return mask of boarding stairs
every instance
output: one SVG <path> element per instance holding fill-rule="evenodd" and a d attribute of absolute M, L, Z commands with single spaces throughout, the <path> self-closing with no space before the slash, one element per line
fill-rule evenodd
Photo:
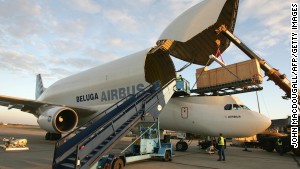
<path fill-rule="evenodd" d="M 69 169 L 74 168 L 78 169 L 89 168 L 96 162 L 106 153 L 126 134 L 139 122 L 142 120 L 147 113 L 151 114 L 155 118 L 159 116 L 160 112 L 172 96 L 176 85 L 175 79 L 173 79 L 163 87 L 160 87 L 160 82 L 158 81 L 148 86 L 141 91 L 134 95 L 130 95 L 115 104 L 98 115 L 101 117 L 95 117 L 84 125 L 82 126 L 87 126 L 84 130 L 80 131 L 79 130 L 84 127 L 79 127 L 61 139 L 56 143 L 55 148 L 52 167 L 55 169 Z"/>

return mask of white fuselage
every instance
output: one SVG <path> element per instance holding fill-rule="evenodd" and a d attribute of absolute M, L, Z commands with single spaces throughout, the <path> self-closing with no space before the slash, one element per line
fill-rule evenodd
<path fill-rule="evenodd" d="M 241 101 L 237 97 L 229 96 L 193 96 L 191 97 L 180 97 L 171 99 L 168 104 L 162 112 L 160 116 L 161 126 L 162 128 L 177 131 L 183 131 L 191 133 L 204 135 L 211 136 L 218 136 L 220 132 L 227 137 L 240 137 L 251 136 L 263 131 L 270 126 L 271 122 L 269 118 L 268 118 L 263 115 L 253 111 L 244 109 L 236 110 L 224 110 L 224 106 L 228 104 L 234 104 L 243 105 Z"/>
<path fill-rule="evenodd" d="M 58 81 L 48 88 L 41 96 L 38 100 L 78 107 L 87 107 L 94 110 L 102 111 L 129 94 L 134 94 L 149 84 L 145 79 L 145 70 L 144 65 L 147 64 L 147 49 L 140 52 L 83 72 Z M 213 136 L 217 136 L 220 132 L 229 137 L 238 137 L 249 136 L 265 130 L 270 124 L 270 120 L 259 113 L 248 110 L 224 110 L 225 104 L 242 104 L 236 97 L 228 96 L 194 96 L 190 97 L 185 97 L 171 98 L 169 102 L 165 107 L 160 116 L 161 127 L 166 129 Z M 83 118 L 78 118 L 78 125 L 84 123 L 92 117 L 84 115 L 85 112 L 77 112 L 78 116 Z M 149 75 L 155 77 L 156 73 Z M 158 71 L 165 71 L 163 68 Z"/>

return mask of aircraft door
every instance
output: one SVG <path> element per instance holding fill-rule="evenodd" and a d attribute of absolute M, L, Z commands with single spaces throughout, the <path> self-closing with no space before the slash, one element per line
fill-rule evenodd
<path fill-rule="evenodd" d="M 187 119 L 188 117 L 188 107 L 181 107 L 181 116 L 183 119 Z"/>

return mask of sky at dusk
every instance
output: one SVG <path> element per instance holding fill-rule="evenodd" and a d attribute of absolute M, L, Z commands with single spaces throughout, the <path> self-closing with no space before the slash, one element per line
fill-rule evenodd
<path fill-rule="evenodd" d="M 0 0 L 0 95 L 4 95 L 30 99 L 35 99 L 35 82 L 36 74 L 41 73 L 43 78 L 45 87 L 49 86 L 59 79 L 131 54 L 156 45 L 158 38 L 165 28 L 181 13 L 201 1 L 197 0 L 126 0 L 122 1 L 100 0 L 47 0 L 43 1 L 33 0 Z M 287 75 L 289 80 L 291 76 L 290 69 L 290 36 L 291 32 L 290 25 L 290 8 L 291 2 L 299 2 L 299 0 L 240 0 L 238 15 L 234 33 L 246 44 L 271 65 Z M 284 92 L 271 81 L 267 81 L 267 77 L 264 77 L 263 90 L 257 93 L 260 101 L 261 113 L 273 119 L 286 118 L 290 113 L 290 100 L 282 100 Z M 5 107 L 0 107 L 0 122 L 36 124 L 36 119 L 33 115 L 15 110 L 9 110 Z M 222 55 L 225 63 L 230 64 L 250 59 L 236 47 L 232 44 Z M 251 110 L 258 111 L 255 91 L 251 93 L 237 95 Z M 195 69 L 202 67 L 198 65 L 192 65 L 181 73 L 192 85 L 196 82 Z M 187 63 L 186 62 L 174 59 L 177 70 Z M 215 63 L 210 68 L 218 67 Z"/>

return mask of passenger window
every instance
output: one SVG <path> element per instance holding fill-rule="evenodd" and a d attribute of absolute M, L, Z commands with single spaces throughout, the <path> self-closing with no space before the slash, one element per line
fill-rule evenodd
<path fill-rule="evenodd" d="M 224 106 L 224 110 L 232 110 L 232 104 L 228 104 Z"/>
<path fill-rule="evenodd" d="M 240 110 L 241 108 L 239 105 L 235 104 L 233 104 L 233 110 Z"/>

